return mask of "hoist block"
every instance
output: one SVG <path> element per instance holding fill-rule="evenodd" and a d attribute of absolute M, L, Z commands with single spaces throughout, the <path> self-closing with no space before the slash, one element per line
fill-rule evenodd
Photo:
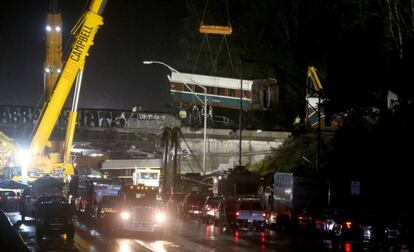
<path fill-rule="evenodd" d="M 199 31 L 201 33 L 208 34 L 227 35 L 231 35 L 232 33 L 232 27 L 230 26 L 209 25 L 206 25 L 202 24 L 201 26 L 200 24 Z"/>

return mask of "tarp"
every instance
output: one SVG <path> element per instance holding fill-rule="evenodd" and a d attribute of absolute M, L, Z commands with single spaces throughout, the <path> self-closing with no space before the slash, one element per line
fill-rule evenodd
<path fill-rule="evenodd" d="M 62 186 L 63 188 L 64 182 L 60 180 L 51 176 L 47 175 L 46 175 L 39 178 L 33 182 L 31 183 L 32 187 L 57 187 Z"/>
<path fill-rule="evenodd" d="M 9 180 L 2 181 L 0 184 L 0 188 L 7 189 L 23 189 L 27 188 L 27 185 L 20 183 L 16 181 L 12 180 L 9 179 Z"/>

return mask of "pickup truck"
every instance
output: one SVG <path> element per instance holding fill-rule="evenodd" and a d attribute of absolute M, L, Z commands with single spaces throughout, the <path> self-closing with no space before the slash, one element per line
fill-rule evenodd
<path fill-rule="evenodd" d="M 250 230 L 252 229 L 256 231 L 264 231 L 266 224 L 266 212 L 263 204 L 262 203 L 261 199 L 255 198 L 242 198 L 239 202 L 236 214 L 236 227 L 239 229 L 246 228 Z"/>

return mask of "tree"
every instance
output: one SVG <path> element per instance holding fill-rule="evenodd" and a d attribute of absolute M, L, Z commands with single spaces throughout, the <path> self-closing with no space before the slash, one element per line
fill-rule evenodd
<path fill-rule="evenodd" d="M 309 133 L 297 136 L 293 136 L 286 140 L 280 148 L 274 150 L 272 155 L 266 158 L 262 161 L 253 165 L 250 169 L 253 171 L 263 175 L 276 172 L 291 172 L 300 175 L 313 175 L 316 173 L 325 173 L 328 168 L 327 157 L 330 150 L 330 140 L 332 135 L 328 133 L 322 134 L 321 141 L 321 145 L 320 160 L 322 161 L 320 164 L 320 170 L 316 172 L 315 162 L 316 158 L 317 142 L 316 136 L 313 131 Z"/>

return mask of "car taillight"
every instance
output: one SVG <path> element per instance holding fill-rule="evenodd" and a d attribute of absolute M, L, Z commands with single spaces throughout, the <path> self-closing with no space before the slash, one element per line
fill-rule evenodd
<path fill-rule="evenodd" d="M 348 221 L 346 222 L 345 223 L 346 227 L 349 229 L 353 228 L 352 227 L 352 222 Z"/>
<path fill-rule="evenodd" d="M 348 242 L 346 242 L 345 245 L 345 252 L 351 252 L 352 250 L 352 244 Z"/>
<path fill-rule="evenodd" d="M 237 218 L 240 214 L 238 211 L 237 211 L 235 214 Z"/>

